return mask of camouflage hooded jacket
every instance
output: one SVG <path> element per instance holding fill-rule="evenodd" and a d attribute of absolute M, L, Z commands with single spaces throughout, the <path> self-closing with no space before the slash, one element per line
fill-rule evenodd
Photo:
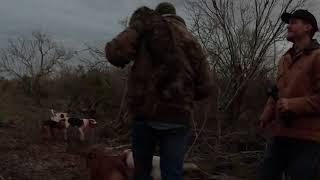
<path fill-rule="evenodd" d="M 130 20 L 129 26 L 110 42 L 106 44 L 105 49 L 106 57 L 110 63 L 118 67 L 123 67 L 127 64 L 133 61 L 133 65 L 130 72 L 128 82 L 127 102 L 130 114 L 134 117 L 170 123 L 175 123 L 188 125 L 190 119 L 194 101 L 202 100 L 208 97 L 212 89 L 212 79 L 209 72 L 209 66 L 204 53 L 200 45 L 192 34 L 188 31 L 183 19 L 175 15 L 159 15 L 149 8 L 143 7 L 134 12 Z"/>

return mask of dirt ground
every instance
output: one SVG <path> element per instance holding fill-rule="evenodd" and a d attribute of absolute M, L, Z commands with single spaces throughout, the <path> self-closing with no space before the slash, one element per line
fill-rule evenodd
<path fill-rule="evenodd" d="M 63 136 L 59 137 L 55 140 L 49 139 L 43 139 L 44 134 L 41 134 L 39 128 L 36 126 L 29 126 L 19 123 L 0 123 L 0 180 L 89 180 L 88 171 L 86 165 L 86 161 L 84 156 L 79 155 L 79 153 L 70 153 L 67 149 L 67 145 L 63 140 Z M 191 180 L 208 179 L 202 174 L 196 173 L 186 175 L 184 179 Z M 87 143 L 84 149 L 89 146 Z"/>
<path fill-rule="evenodd" d="M 43 140 L 39 137 L 38 139 L 30 136 L 38 133 L 28 131 L 24 128 L 20 127 L 14 123 L 8 123 L 6 124 L 0 124 L 0 180 L 74 180 L 87 180 L 88 178 L 85 159 L 79 155 L 68 153 L 66 151 L 66 146 L 63 141 Z"/>

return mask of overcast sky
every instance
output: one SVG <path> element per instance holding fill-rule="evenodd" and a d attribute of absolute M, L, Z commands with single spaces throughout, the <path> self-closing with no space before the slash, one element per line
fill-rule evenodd
<path fill-rule="evenodd" d="M 121 29 L 119 21 L 132 13 L 135 8 L 144 5 L 154 8 L 161 1 L 157 0 L 0 0 L 0 22 L 1 26 L 0 31 L 0 46 L 6 44 L 8 38 L 13 38 L 19 36 L 30 36 L 32 31 L 40 31 L 45 32 L 52 36 L 55 40 L 59 40 L 66 44 L 83 43 L 87 42 L 104 41 L 108 40 L 118 33 Z M 176 5 L 179 13 L 183 8 L 183 0 L 169 0 Z"/>
<path fill-rule="evenodd" d="M 121 30 L 120 20 L 130 15 L 135 8 L 144 5 L 154 8 L 162 0 L 0 0 L 0 22 L 1 26 L 0 31 L 0 47 L 6 44 L 8 39 L 21 36 L 29 37 L 32 31 L 39 31 L 46 32 L 56 40 L 60 41 L 67 45 L 81 44 L 85 43 L 104 42 L 109 40 Z M 175 4 L 178 10 L 178 14 L 185 18 L 183 10 L 184 10 L 184 0 L 166 0 Z M 318 9 L 320 2 L 320 0 L 313 0 L 316 2 L 313 9 Z"/>

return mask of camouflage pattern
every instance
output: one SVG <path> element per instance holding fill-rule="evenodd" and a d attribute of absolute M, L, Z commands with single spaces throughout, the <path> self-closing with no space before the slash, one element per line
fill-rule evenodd
<path fill-rule="evenodd" d="M 134 61 L 129 77 L 127 100 L 130 113 L 134 116 L 145 117 L 159 121 L 164 121 L 168 123 L 172 123 L 189 124 L 194 101 L 204 99 L 208 97 L 211 91 L 212 85 L 212 80 L 209 73 L 209 66 L 201 47 L 197 41 L 187 29 L 183 19 L 175 15 L 160 15 L 156 12 L 145 7 L 141 7 L 135 12 L 130 20 L 128 28 L 106 45 L 106 56 L 110 63 L 121 67 L 130 62 L 130 60 Z"/>

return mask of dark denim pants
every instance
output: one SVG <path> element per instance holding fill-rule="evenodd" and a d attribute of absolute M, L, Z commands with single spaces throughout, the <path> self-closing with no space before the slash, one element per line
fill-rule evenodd
<path fill-rule="evenodd" d="M 133 155 L 135 163 L 135 171 L 134 180 L 151 180 L 152 178 L 150 175 L 152 168 L 152 160 L 157 143 L 160 148 L 160 162 L 161 174 L 162 180 L 182 180 L 182 171 L 185 152 L 188 139 L 189 135 L 189 129 L 185 127 L 176 127 L 164 129 L 154 127 L 147 123 L 143 121 L 139 121 L 135 120 L 133 123 L 132 140 Z"/>
<path fill-rule="evenodd" d="M 280 180 L 281 175 L 285 172 L 290 178 L 290 180 L 318 180 L 317 178 L 320 156 L 320 143 L 312 141 L 302 140 L 285 137 L 274 137 L 271 142 L 268 146 L 266 152 L 265 158 L 262 162 L 258 172 L 258 180 Z"/>

